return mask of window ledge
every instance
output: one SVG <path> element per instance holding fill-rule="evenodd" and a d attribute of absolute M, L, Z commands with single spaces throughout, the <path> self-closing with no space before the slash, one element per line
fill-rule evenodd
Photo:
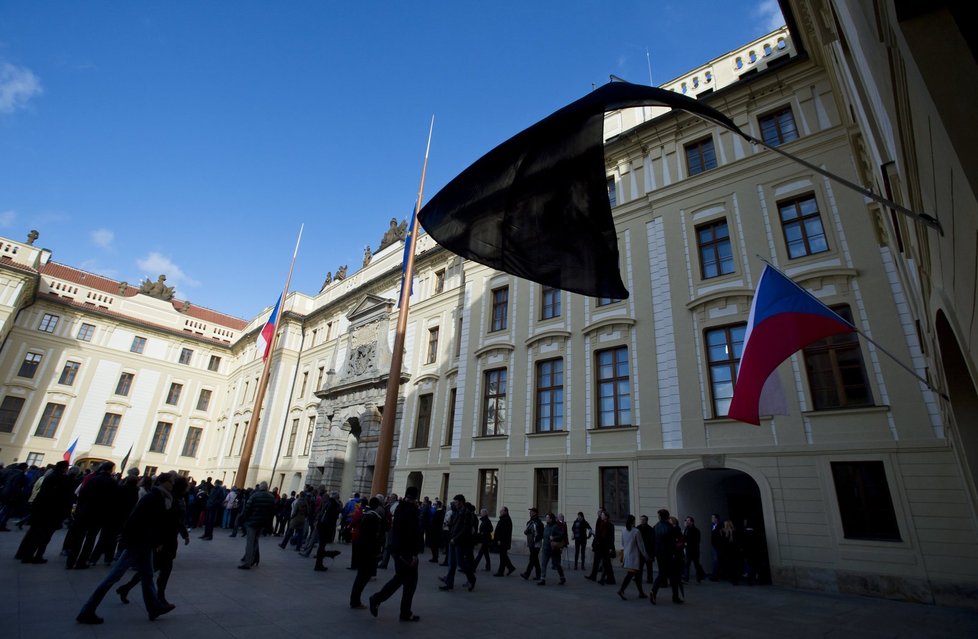
<path fill-rule="evenodd" d="M 496 435 L 479 435 L 472 438 L 475 440 L 486 440 L 505 439 L 510 436 L 507 434 L 500 434 Z"/>
<path fill-rule="evenodd" d="M 410 452 L 414 451 L 429 450 L 431 446 L 412 446 L 408 448 L 409 453 Z"/>
<path fill-rule="evenodd" d="M 569 435 L 567 430 L 557 430 L 555 431 L 547 431 L 526 433 L 527 438 L 539 438 L 556 437 Z"/>
<path fill-rule="evenodd" d="M 638 426 L 630 425 L 621 425 L 623 426 L 601 427 L 597 427 L 589 428 L 588 432 L 592 433 L 609 432 L 636 431 L 638 430 Z"/>
<path fill-rule="evenodd" d="M 817 418 L 823 416 L 831 416 L 875 413 L 884 413 L 890 410 L 890 405 L 873 405 L 871 406 L 852 407 L 850 408 L 846 407 L 834 409 L 826 409 L 805 411 L 800 414 L 804 417 L 813 417 Z"/>

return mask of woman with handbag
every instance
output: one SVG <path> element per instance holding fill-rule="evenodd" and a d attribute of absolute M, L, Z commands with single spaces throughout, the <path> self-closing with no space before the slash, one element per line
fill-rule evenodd
<path fill-rule="evenodd" d="M 622 564 L 627 572 L 617 593 L 622 600 L 626 600 L 624 592 L 630 582 L 634 579 L 641 598 L 645 598 L 647 594 L 643 591 L 641 575 L 642 569 L 648 556 L 641 533 L 635 526 L 635 516 L 630 514 L 626 518 L 625 528 L 622 533 Z"/>
<path fill-rule="evenodd" d="M 566 542 L 566 535 L 563 528 L 552 513 L 547 513 L 545 520 L 542 547 L 543 556 L 541 577 L 536 584 L 542 586 L 546 585 L 546 574 L 549 562 L 560 578 L 559 584 L 564 585 L 566 581 L 561 562 L 561 555 Z"/>
<path fill-rule="evenodd" d="M 614 547 L 615 532 L 614 527 L 607 512 L 600 509 L 594 529 L 594 535 L 592 545 L 594 556 L 591 574 L 584 577 L 592 581 L 596 581 L 598 569 L 602 569 L 602 578 L 597 582 L 603 584 L 615 584 L 615 580 L 611 560 L 617 554 Z"/>

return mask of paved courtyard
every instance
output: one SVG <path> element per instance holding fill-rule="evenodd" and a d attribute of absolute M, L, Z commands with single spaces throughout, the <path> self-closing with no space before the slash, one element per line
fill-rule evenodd
<path fill-rule="evenodd" d="M 382 606 L 377 620 L 366 610 L 349 610 L 348 595 L 354 572 L 345 569 L 349 564 L 349 546 L 337 545 L 342 552 L 327 572 L 313 572 L 313 562 L 278 548 L 272 538 L 263 539 L 261 566 L 248 572 L 235 569 L 243 550 L 243 540 L 216 533 L 214 541 L 200 541 L 195 533 L 189 546 L 181 545 L 167 595 L 177 610 L 154 622 L 148 622 L 138 589 L 133 590 L 127 607 L 111 592 L 98 611 L 106 619 L 102 626 L 81 626 L 73 620 L 81 605 L 107 570 L 102 566 L 82 571 L 66 571 L 59 557 L 63 530 L 50 543 L 47 565 L 23 565 L 12 558 L 23 533 L 0 533 L 0 616 L 7 624 L 0 633 L 4 638 L 107 637 L 114 639 L 165 637 L 176 639 L 280 638 L 363 635 L 367 636 L 466 637 L 537 637 L 550 634 L 573 637 L 622 637 L 649 633 L 717 639 L 724 637 L 978 637 L 978 611 L 767 587 L 750 587 L 708 582 L 687 586 L 687 605 L 675 606 L 661 593 L 658 607 L 637 599 L 632 585 L 626 602 L 617 599 L 613 586 L 601 586 L 585 580 L 581 572 L 567 571 L 568 584 L 559 587 L 554 579 L 544 588 L 518 578 L 518 573 L 500 579 L 480 570 L 475 591 L 439 592 L 437 578 L 445 570 L 424 560 L 414 609 L 421 623 L 398 622 L 398 595 Z M 393 568 L 367 586 L 365 597 L 379 589 Z M 515 556 L 521 570 L 526 558 Z"/>

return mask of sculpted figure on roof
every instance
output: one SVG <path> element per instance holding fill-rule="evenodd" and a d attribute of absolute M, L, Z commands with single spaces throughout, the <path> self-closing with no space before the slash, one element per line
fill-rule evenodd
<path fill-rule="evenodd" d="M 364 247 L 364 252 L 362 266 L 365 267 L 369 264 L 372 258 L 372 253 L 369 245 Z"/>
<path fill-rule="evenodd" d="M 27 237 L 27 245 L 33 245 L 36 240 L 37 240 L 39 236 L 39 232 L 37 230 L 31 229 Z"/>
<path fill-rule="evenodd" d="M 347 265 L 341 265 L 337 270 L 334 279 L 337 281 L 345 279 L 347 274 Z"/>
<path fill-rule="evenodd" d="M 142 282 L 140 287 L 139 292 L 161 300 L 168 301 L 172 299 L 174 295 L 174 287 L 170 287 L 165 284 L 166 276 L 161 274 L 155 283 L 148 278 Z"/>

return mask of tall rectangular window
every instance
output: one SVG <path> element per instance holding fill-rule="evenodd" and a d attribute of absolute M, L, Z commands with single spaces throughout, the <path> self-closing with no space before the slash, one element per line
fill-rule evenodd
<path fill-rule="evenodd" d="M 196 407 L 197 410 L 202 411 L 207 411 L 208 409 L 212 394 L 212 391 L 208 389 L 201 389 Z"/>
<path fill-rule="evenodd" d="M 630 512 L 629 479 L 629 467 L 602 467 L 599 469 L 600 475 L 600 485 L 602 506 L 609 515 L 610 519 L 615 522 L 624 522 Z"/>
<path fill-rule="evenodd" d="M 599 428 L 626 426 L 631 425 L 631 408 L 628 351 L 626 346 L 596 352 L 597 369 L 598 423 Z"/>
<path fill-rule="evenodd" d="M 303 372 L 302 376 L 302 380 L 300 390 L 299 397 L 305 397 L 307 387 L 308 379 L 308 372 Z"/>
<path fill-rule="evenodd" d="M 552 513 L 556 514 L 559 512 L 558 497 L 559 474 L 557 468 L 537 468 L 535 471 L 535 505 L 541 514 Z"/>
<path fill-rule="evenodd" d="M 154 478 L 156 475 L 159 467 L 148 465 L 144 467 L 143 476 L 148 477 Z"/>
<path fill-rule="evenodd" d="M 610 205 L 613 209 L 617 204 L 617 191 L 616 184 L 614 176 L 609 176 L 606 181 L 606 187 L 608 195 Z"/>
<path fill-rule="evenodd" d="M 431 364 L 436 362 L 438 353 L 439 331 L 439 327 L 433 327 L 429 329 L 429 335 L 426 364 Z"/>
<path fill-rule="evenodd" d="M 149 448 L 150 452 L 165 453 L 166 448 L 172 427 L 171 423 L 161 421 L 158 422 Z"/>
<path fill-rule="evenodd" d="M 482 436 L 502 435 L 506 434 L 506 414 L 507 368 L 488 370 L 484 374 Z"/>
<path fill-rule="evenodd" d="M 455 338 L 455 348 L 454 355 L 457 359 L 460 355 L 462 342 L 462 338 L 463 318 L 459 316 L 457 323 Z"/>
<path fill-rule="evenodd" d="M 429 446 L 430 428 L 432 413 L 433 394 L 424 394 L 419 396 L 418 413 L 415 432 L 414 448 L 425 448 Z"/>
<path fill-rule="evenodd" d="M 703 280 L 734 272 L 734 263 L 729 232 L 726 220 L 722 219 L 696 227 L 696 233 L 701 270 Z"/>
<path fill-rule="evenodd" d="M 855 462 L 831 462 L 832 471 L 843 529 L 844 538 L 889 541 L 902 541 L 886 477 L 883 461 L 857 461 Z"/>
<path fill-rule="evenodd" d="M 536 363 L 536 432 L 549 432 L 563 430 L 563 358 L 556 358 Z"/>
<path fill-rule="evenodd" d="M 829 248 L 814 195 L 809 194 L 792 200 L 779 202 L 778 206 L 781 223 L 789 258 L 793 259 L 828 251 Z"/>
<path fill-rule="evenodd" d="M 215 355 L 211 355 L 209 361 L 207 370 L 217 372 L 219 369 L 221 361 L 221 357 Z"/>
<path fill-rule="evenodd" d="M 25 460 L 29 467 L 34 466 L 39 468 L 43 468 L 43 464 L 44 454 L 37 452 L 29 452 Z"/>
<path fill-rule="evenodd" d="M 126 396 L 129 394 L 134 377 L 134 373 L 123 372 L 120 376 L 115 391 L 115 395 Z"/>
<path fill-rule="evenodd" d="M 316 390 L 322 389 L 324 375 L 325 369 L 323 365 L 318 368 L 317 380 L 316 385 Z"/>
<path fill-rule="evenodd" d="M 299 424 L 299 419 L 293 419 L 290 431 L 289 438 L 287 446 L 285 456 L 291 456 L 293 455 L 298 432 Z"/>
<path fill-rule="evenodd" d="M 25 398 L 6 395 L 0 407 L 0 432 L 9 433 L 13 431 L 14 427 L 25 402 Z"/>
<path fill-rule="evenodd" d="M 59 316 L 47 313 L 45 313 L 39 323 L 38 330 L 42 332 L 52 333 L 54 332 L 59 320 Z"/>
<path fill-rule="evenodd" d="M 560 317 L 561 313 L 561 290 L 545 286 L 541 290 L 542 305 L 541 308 L 541 319 L 544 320 Z"/>
<path fill-rule="evenodd" d="M 716 156 L 712 137 L 709 137 L 690 143 L 685 146 L 685 150 L 688 172 L 690 177 L 711 169 L 716 168 L 717 164 Z"/>
<path fill-rule="evenodd" d="M 457 393 L 457 388 L 451 388 L 449 392 L 449 396 L 448 419 L 445 425 L 445 430 L 443 444 L 445 446 L 451 446 L 453 442 L 453 432 L 456 409 Z"/>
<path fill-rule="evenodd" d="M 821 410 L 856 407 L 873 405 L 873 398 L 866 373 L 858 338 L 855 333 L 848 333 L 828 337 L 811 344 L 804 349 L 804 355 L 814 409 Z M 848 305 L 832 306 L 833 311 L 851 324 L 853 319 Z"/>
<path fill-rule="evenodd" d="M 170 386 L 165 402 L 166 404 L 173 405 L 177 405 L 179 401 L 181 395 L 182 389 L 182 384 L 174 382 Z"/>
<path fill-rule="evenodd" d="M 80 366 L 79 362 L 67 361 L 60 375 L 58 383 L 62 385 L 72 386 L 74 382 Z"/>
<path fill-rule="evenodd" d="M 490 332 L 505 330 L 507 328 L 508 310 L 508 287 L 503 287 L 492 290 L 491 295 L 492 303 Z"/>
<path fill-rule="evenodd" d="M 434 293 L 437 294 L 444 292 L 445 282 L 445 270 L 443 269 L 435 272 L 434 279 Z"/>
<path fill-rule="evenodd" d="M 188 429 L 184 444 L 181 452 L 181 456 L 188 457 L 196 457 L 202 435 L 202 428 L 196 427 L 190 427 Z"/>
<path fill-rule="evenodd" d="M 65 405 L 49 402 L 44 409 L 40 420 L 34 434 L 39 437 L 54 438 L 56 433 L 65 409 Z"/>
<path fill-rule="evenodd" d="M 33 378 L 42 359 L 42 355 L 32 352 L 28 352 L 25 357 L 18 372 L 18 376 L 26 378 Z"/>
<path fill-rule="evenodd" d="M 239 424 L 235 423 L 233 427 L 232 436 L 230 439 L 229 448 L 227 454 L 229 456 L 233 455 L 239 429 Z"/>
<path fill-rule="evenodd" d="M 100 428 L 95 441 L 96 445 L 112 446 L 119 427 L 122 415 L 110 413 L 106 413 L 103 418 Z"/>
<path fill-rule="evenodd" d="M 83 341 L 90 342 L 93 337 L 95 329 L 94 325 L 86 323 L 82 323 L 78 330 L 77 337 L 78 340 Z"/>
<path fill-rule="evenodd" d="M 770 146 L 776 146 L 797 139 L 799 135 L 790 106 L 786 105 L 777 110 L 759 117 L 759 124 L 763 141 Z"/>
<path fill-rule="evenodd" d="M 311 445 L 313 441 L 316 418 L 315 416 L 309 416 L 307 422 L 307 431 L 302 455 L 307 457 L 310 453 Z"/>
<path fill-rule="evenodd" d="M 179 364 L 185 365 L 189 365 L 191 362 L 193 354 L 193 350 L 188 348 L 182 348 L 181 353 L 179 357 Z"/>
<path fill-rule="evenodd" d="M 141 354 L 143 353 L 146 343 L 146 338 L 138 336 L 135 336 L 131 345 L 130 351 L 134 353 Z"/>
<path fill-rule="evenodd" d="M 705 335 L 713 411 L 714 417 L 727 416 L 735 382 L 738 365 L 742 354 L 743 342 L 747 324 L 736 325 L 706 330 Z"/>
<path fill-rule="evenodd" d="M 488 510 L 490 516 L 496 516 L 497 511 L 498 491 L 498 469 L 479 469 L 479 495 L 477 507 L 480 511 L 484 508 Z"/>

